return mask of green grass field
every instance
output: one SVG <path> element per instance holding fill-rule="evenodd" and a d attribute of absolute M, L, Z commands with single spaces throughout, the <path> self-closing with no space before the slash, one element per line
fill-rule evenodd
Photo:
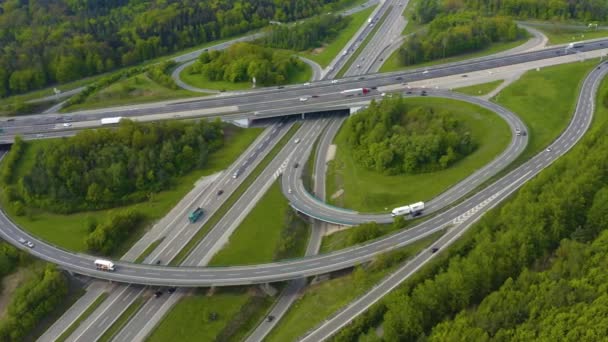
<path fill-rule="evenodd" d="M 511 110 L 518 115 L 528 127 L 529 144 L 523 154 L 519 157 L 518 161 L 526 160 L 543 149 L 566 128 L 575 108 L 575 102 L 579 92 L 579 87 L 587 73 L 598 63 L 597 59 L 584 62 L 580 62 L 554 66 L 544 68 L 539 71 L 529 71 L 518 80 L 501 91 L 493 100 Z"/>
<path fill-rule="evenodd" d="M 448 63 L 461 61 L 469 59 L 481 57 L 505 51 L 518 46 L 526 42 L 528 37 L 511 42 L 499 43 L 495 43 L 486 48 L 479 51 L 459 55 L 447 58 L 444 58 L 431 61 L 408 66 L 403 66 L 399 61 L 398 55 L 399 51 L 397 50 L 386 59 L 379 72 L 389 72 L 403 70 L 407 70 L 431 66 Z"/>
<path fill-rule="evenodd" d="M 591 29 L 581 25 L 580 28 L 566 27 L 561 26 L 558 24 L 548 26 L 544 25 L 535 25 L 532 23 L 526 23 L 529 25 L 545 34 L 548 39 L 548 45 L 556 45 L 585 40 L 608 37 L 608 30 L 602 29 L 597 30 Z"/>
<path fill-rule="evenodd" d="M 226 325 L 231 318 L 238 313 L 240 309 L 247 301 L 249 296 L 241 290 L 218 289 L 218 293 L 208 296 L 200 289 L 196 294 L 185 297 L 176 304 L 147 339 L 147 342 L 166 341 L 196 342 L 203 341 L 213 341 L 218 334 Z M 217 314 L 217 320 L 211 321 L 210 316 L 213 311 Z"/>
<path fill-rule="evenodd" d="M 502 80 L 498 80 L 496 81 L 464 87 L 458 88 L 453 89 L 453 91 L 469 95 L 476 96 L 480 96 L 485 95 L 489 93 L 495 89 L 505 81 Z"/>
<path fill-rule="evenodd" d="M 140 74 L 115 83 L 93 94 L 87 98 L 85 102 L 62 109 L 62 112 L 88 109 L 101 108 L 123 105 L 162 101 L 183 98 L 203 96 L 207 94 L 180 89 L 174 90 L 161 85 L 147 77 L 145 74 Z"/>
<path fill-rule="evenodd" d="M 250 129 L 245 129 L 229 126 L 228 138 L 224 146 L 213 154 L 207 167 L 201 170 L 195 170 L 184 176 L 177 179 L 176 186 L 172 189 L 158 193 L 149 201 L 113 209 L 79 213 L 68 215 L 63 215 L 33 210 L 31 215 L 19 216 L 14 215 L 9 206 L 4 205 L 11 218 L 21 227 L 40 238 L 63 248 L 78 252 L 83 252 L 87 249 L 84 240 L 88 233 L 85 222 L 90 217 L 95 217 L 99 223 L 114 211 L 129 209 L 138 210 L 145 214 L 150 221 L 160 219 L 170 210 L 192 189 L 193 185 L 200 177 L 214 173 L 227 167 L 246 149 L 261 132 L 260 128 Z M 29 164 L 33 163 L 36 149 L 42 145 L 48 143 L 48 140 L 40 140 L 28 144 L 16 173 L 15 179 L 19 179 Z"/>
<path fill-rule="evenodd" d="M 375 7 L 371 7 L 350 16 L 352 19 L 345 29 L 344 29 L 337 35 L 335 39 L 323 47 L 314 51 L 299 53 L 303 56 L 317 62 L 322 67 L 327 67 L 336 56 L 339 55 L 344 47 L 370 15 Z"/>
<path fill-rule="evenodd" d="M 231 236 L 229 241 L 213 258 L 210 263 L 211 266 L 221 266 L 255 264 L 264 263 L 272 261 L 277 245 L 279 241 L 286 222 L 286 211 L 289 207 L 287 200 L 282 194 L 280 183 L 277 180 L 264 195 Z"/>
<path fill-rule="evenodd" d="M 191 66 L 185 68 L 180 74 L 180 79 L 184 82 L 192 86 L 203 89 L 210 89 L 224 91 L 239 90 L 252 89 L 252 82 L 237 82 L 235 83 L 227 81 L 210 81 L 207 77 L 200 74 L 191 74 Z M 312 69 L 305 63 L 302 71 L 288 75 L 287 84 L 292 84 L 303 83 L 311 80 L 312 76 Z M 260 84 L 258 87 L 262 87 Z"/>
<path fill-rule="evenodd" d="M 391 267 L 372 271 L 358 270 L 348 275 L 326 281 L 316 285 L 310 286 L 305 290 L 303 295 L 294 303 L 276 327 L 270 333 L 265 341 L 270 342 L 295 341 L 306 332 L 319 324 L 341 308 L 365 293 L 383 278 L 403 264 L 402 262 Z M 410 256 L 408 259 L 414 256 L 441 236 L 442 231 L 405 247 L 401 249 Z"/>
<path fill-rule="evenodd" d="M 408 103 L 429 106 L 439 109 L 447 109 L 471 128 L 472 136 L 479 145 L 476 151 L 447 169 L 438 172 L 410 175 L 389 176 L 365 169 L 357 164 L 346 146 L 344 134 L 339 132 L 334 142 L 337 146 L 336 159 L 329 163 L 327 187 L 327 196 L 330 197 L 340 189 L 344 189 L 344 194 L 336 199 L 330 199 L 330 203 L 342 207 L 368 212 L 386 211 L 397 206 L 418 201 L 427 201 L 463 179 L 476 170 L 482 167 L 494 158 L 506 148 L 510 140 L 511 133 L 506 123 L 492 112 L 468 103 L 438 98 L 416 98 L 408 99 Z"/>

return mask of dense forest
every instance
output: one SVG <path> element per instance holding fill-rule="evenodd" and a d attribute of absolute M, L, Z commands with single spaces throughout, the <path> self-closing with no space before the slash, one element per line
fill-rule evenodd
<path fill-rule="evenodd" d="M 394 174 L 426 172 L 444 169 L 472 152 L 476 147 L 474 140 L 465 124 L 457 119 L 448 111 L 436 110 L 427 107 L 407 105 L 403 98 L 394 98 L 376 102 L 372 102 L 368 108 L 349 118 L 344 126 L 347 141 L 358 163 L 369 169 L 388 174 Z"/>
<path fill-rule="evenodd" d="M 285 84 L 291 76 L 304 70 L 308 67 L 295 56 L 286 51 L 275 50 L 248 43 L 237 43 L 225 50 L 219 51 L 216 50 L 202 53 L 196 63 L 191 66 L 189 70 L 190 74 L 200 74 L 212 81 L 244 82 L 251 81 L 255 76 L 256 84 L 262 85 Z"/>
<path fill-rule="evenodd" d="M 399 58 L 402 65 L 409 65 L 452 56 L 484 48 L 495 42 L 512 41 L 519 39 L 524 33 L 511 18 L 503 17 L 483 17 L 473 12 L 468 11 L 438 16 L 431 21 L 427 29 L 423 33 L 414 34 L 407 38 L 398 53 Z"/>
<path fill-rule="evenodd" d="M 275 25 L 270 28 L 267 34 L 255 43 L 268 47 L 276 48 L 289 49 L 299 51 L 320 47 L 337 36 L 339 32 L 347 26 L 352 17 L 347 17 L 331 14 L 327 14 L 316 17 L 291 25 Z"/>
<path fill-rule="evenodd" d="M 591 274 L 595 265 L 605 265 L 599 249 L 591 248 L 587 254 L 581 254 L 577 243 L 561 241 L 569 238 L 580 243 L 591 241 L 607 228 L 608 206 L 607 194 L 608 190 L 608 137 L 605 133 L 608 123 L 592 134 L 588 135 L 568 154 L 520 189 L 516 196 L 500 209 L 486 214 L 474 228 L 475 234 L 470 236 L 472 240 L 429 278 L 412 287 L 402 287 L 392 293 L 354 325 L 340 332 L 334 339 L 341 341 L 351 341 L 368 329 L 373 336 L 375 325 L 383 320 L 384 341 L 414 341 L 429 334 L 438 340 L 449 340 L 455 336 L 468 336 L 473 341 L 484 340 L 485 336 L 502 337 L 496 340 L 535 340 L 540 336 L 546 336 L 548 341 L 566 328 L 580 333 L 576 339 L 595 334 L 605 337 L 605 324 L 594 328 L 585 336 L 583 331 L 590 323 L 586 322 L 575 330 L 575 317 L 594 317 L 605 296 L 605 277 Z M 524 270 L 533 267 L 540 267 L 557 248 L 556 258 L 569 256 L 566 262 L 558 262 L 545 274 L 535 275 Z M 546 294 L 531 302 L 525 302 L 536 291 L 542 291 Z M 455 321 L 439 325 L 442 321 L 450 319 L 462 311 Z M 480 303 L 480 307 L 470 313 L 463 312 Z M 599 289 L 589 289 L 595 281 L 601 285 Z M 520 275 L 521 281 L 508 280 Z M 504 291 L 489 295 L 503 287 Z M 561 281 L 559 271 L 566 277 Z M 596 259 L 582 263 L 587 258 Z M 606 240 L 604 235 L 599 243 Z"/>
<path fill-rule="evenodd" d="M 427 0 L 417 2 L 413 19 L 421 23 L 431 22 L 438 13 L 452 13 L 465 9 L 477 11 L 483 15 L 502 15 L 511 16 L 519 18 L 526 18 L 546 20 L 576 20 L 585 22 L 592 21 L 600 21 L 604 22 L 608 20 L 608 1 L 604 0 L 487 0 L 461 0 L 457 1 L 447 0 Z"/>
<path fill-rule="evenodd" d="M 103 222 L 100 225 L 93 221 L 88 223 L 88 229 L 90 232 L 85 241 L 88 250 L 92 252 L 99 253 L 106 255 L 110 255 L 117 250 L 132 233 L 135 230 L 143 223 L 145 216 L 138 211 L 129 210 L 114 214 L 109 217 Z"/>
<path fill-rule="evenodd" d="M 34 1 L 6 0 L 0 3 L 0 97 L 40 88 L 56 82 L 61 83 L 131 65 L 191 46 L 243 33 L 264 26 L 271 20 L 292 21 L 328 11 L 353 0 L 228 0 L 208 1 L 186 0 L 123 0 L 101 1 L 74 0 Z"/>
<path fill-rule="evenodd" d="M 72 137 L 50 141 L 38 150 L 34 161 L 16 187 L 5 186 L 6 201 L 18 206 L 24 205 L 42 208 L 56 212 L 67 213 L 81 210 L 102 209 L 145 200 L 153 193 L 168 188 L 176 176 L 181 175 L 193 169 L 202 167 L 207 163 L 209 154 L 218 149 L 223 143 L 222 123 L 218 121 L 212 123 L 202 120 L 197 123 L 168 121 L 144 124 L 123 120 L 117 130 L 104 129 L 83 131 Z M 12 155 L 15 150 L 11 150 L 7 158 L 9 162 L 13 159 Z M 5 165 L 4 170 L 11 169 L 11 165 Z M 2 178 L 5 182 L 7 178 L 5 173 Z"/>

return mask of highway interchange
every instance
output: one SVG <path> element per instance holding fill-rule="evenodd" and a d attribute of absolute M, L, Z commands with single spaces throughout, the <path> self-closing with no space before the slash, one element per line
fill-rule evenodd
<path fill-rule="evenodd" d="M 591 74 L 584 84 L 575 116 L 567 131 L 553 143 L 551 152 L 545 151 L 494 183 L 455 206 L 410 229 L 364 245 L 333 253 L 294 261 L 244 267 L 210 268 L 194 267 L 205 264 L 213 254 L 202 245 L 221 247 L 217 242 L 227 238 L 230 230 L 225 228 L 234 217 L 226 216 L 225 226 L 211 231 L 180 268 L 123 263 L 119 262 L 117 273 L 104 273 L 91 268 L 93 257 L 66 252 L 29 236 L 38 245 L 32 251 L 35 255 L 76 272 L 96 277 L 130 283 L 184 286 L 232 285 L 271 282 L 330 272 L 364 262 L 379 254 L 405 245 L 447 227 L 465 228 L 468 223 L 499 202 L 573 146 L 585 132 L 591 120 L 595 87 L 606 71 L 600 69 Z M 110 116 L 138 116 L 164 114 L 169 118 L 175 118 L 176 112 L 188 113 L 199 111 L 195 116 L 213 116 L 223 112 L 233 118 L 256 118 L 251 114 L 257 111 L 260 118 L 338 108 L 345 109 L 352 105 L 352 99 L 345 99 L 339 91 L 361 86 L 377 87 L 491 68 L 527 60 L 536 60 L 566 53 L 563 48 L 553 48 L 538 54 L 523 54 L 517 57 L 506 57 L 475 62 L 463 62 L 452 65 L 387 75 L 382 74 L 342 80 L 335 85 L 328 81 L 316 82 L 309 86 L 293 86 L 282 89 L 263 89 L 242 94 L 166 105 L 157 109 L 147 106 L 136 109 L 99 110 L 72 114 L 71 129 L 64 129 L 54 115 L 31 116 L 4 123 L 8 138 L 20 133 L 35 138 L 75 134 L 76 128 L 96 127 L 100 118 Z M 296 209 L 327 221 L 351 224 L 370 221 L 387 222 L 391 219 L 386 215 L 359 215 L 353 212 L 328 207 L 305 191 L 300 178 L 301 168 L 292 168 L 296 161 L 302 166 L 308 158 L 313 142 L 326 127 L 330 120 L 322 118 L 306 122 L 293 139 L 300 136 L 301 144 L 295 144 L 292 139 L 273 162 L 266 170 L 271 173 L 278 169 L 287 170 L 283 179 L 283 190 Z M 263 146 L 258 150 L 248 151 L 210 187 L 189 203 L 181 207 L 179 216 L 184 221 L 186 211 L 201 203 L 210 214 L 220 206 L 212 200 L 217 194 L 220 184 L 226 198 L 267 153 L 269 145 L 279 140 L 291 123 L 272 126 L 261 135 L 261 141 L 251 146 Z M 430 202 L 428 212 L 435 211 L 458 200 L 510 163 L 523 149 L 527 141 L 527 136 L 513 137 L 510 146 L 490 164 Z M 165 264 L 174 256 L 188 239 L 188 224 L 172 222 L 165 227 L 183 227 L 171 232 L 173 239 L 165 239 L 156 253 L 147 258 L 145 262 L 151 264 L 158 260 Z M 428 90 L 430 96 L 456 97 L 480 104 L 503 116 L 512 129 L 525 127 L 521 121 L 511 113 L 492 103 L 447 92 Z M 16 244 L 16 236 L 26 236 L 1 213 L 0 220 L 3 238 Z M 129 304 L 143 291 L 141 287 L 132 286 L 116 292 L 114 300 L 120 299 Z M 411 262 L 409 272 L 433 256 L 424 252 Z M 141 311 L 152 312 L 154 308 L 166 302 L 150 300 Z M 453 228 L 435 245 L 441 245 L 458 234 L 458 230 Z M 320 96 L 302 104 L 297 100 L 302 93 Z M 582 49 L 605 48 L 606 40 L 587 45 Z M 134 337 L 125 329 L 115 339 L 127 341 Z M 258 184 L 250 188 L 251 196 L 267 184 Z M 75 340 L 87 340 L 87 329 L 82 330 Z M 116 311 L 106 311 L 105 316 L 117 318 Z M 244 196 L 243 205 L 254 202 L 251 197 Z M 311 334 L 307 339 L 314 342 L 319 335 Z M 244 173 L 235 178 L 231 178 L 236 170 Z M 351 306 L 360 309 L 367 301 Z M 140 321 L 150 319 L 149 315 L 142 315 Z M 265 180 L 274 178 L 268 175 L 260 178 Z M 328 331 L 342 325 L 335 323 Z M 92 336 L 96 336 L 94 330 L 88 329 Z M 288 160 L 287 168 L 281 165 Z M 374 97 L 379 98 L 379 93 L 375 92 Z"/>

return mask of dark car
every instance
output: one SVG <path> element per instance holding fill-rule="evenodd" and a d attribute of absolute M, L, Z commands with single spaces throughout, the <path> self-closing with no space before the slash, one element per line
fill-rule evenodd
<path fill-rule="evenodd" d="M 376 90 L 377 88 L 377 86 L 372 86 L 371 89 Z"/>
<path fill-rule="evenodd" d="M 156 265 L 160 265 L 161 264 L 161 260 L 160 259 L 156 261 Z"/>
<path fill-rule="evenodd" d="M 433 247 L 431 250 L 432 253 L 436 253 L 439 249 L 438 247 Z"/>
<path fill-rule="evenodd" d="M 395 80 L 399 80 L 398 81 L 403 79 L 403 77 L 399 76 L 395 78 L 397 79 Z"/>
<path fill-rule="evenodd" d="M 412 94 L 412 91 L 406 91 L 406 94 Z"/>
<path fill-rule="evenodd" d="M 271 322 L 273 321 L 275 317 L 273 315 L 269 315 L 268 317 L 267 315 L 267 322 Z"/>
<path fill-rule="evenodd" d="M 318 98 L 320 96 L 318 95 L 313 95 L 310 97 L 314 98 Z"/>
<path fill-rule="evenodd" d="M 363 80 L 366 78 L 364 77 L 359 77 L 358 80 Z"/>
<path fill-rule="evenodd" d="M 469 76 L 465 74 L 460 77 L 464 77 L 465 78 Z"/>
<path fill-rule="evenodd" d="M 154 294 L 155 297 L 157 298 L 161 296 L 162 296 L 163 292 L 159 290 L 160 291 L 156 291 Z"/>
<path fill-rule="evenodd" d="M 294 168 L 298 168 L 299 167 L 299 163 L 295 163 L 294 166 Z"/>
<path fill-rule="evenodd" d="M 223 194 L 225 192 L 222 190 L 218 190 L 217 195 L 219 196 Z"/>
<path fill-rule="evenodd" d="M 285 87 L 283 86 L 278 86 L 277 89 L 282 89 Z"/>
<path fill-rule="evenodd" d="M 167 292 L 171 294 L 175 292 L 176 290 L 176 288 L 174 287 L 172 287 L 168 289 Z"/>

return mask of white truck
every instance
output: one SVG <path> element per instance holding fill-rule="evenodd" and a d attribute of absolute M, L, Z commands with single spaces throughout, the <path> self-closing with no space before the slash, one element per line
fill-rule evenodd
<path fill-rule="evenodd" d="M 581 42 L 573 42 L 568 44 L 568 48 L 578 48 L 583 47 L 583 43 Z"/>
<path fill-rule="evenodd" d="M 396 208 L 392 210 L 391 215 L 391 216 L 395 217 L 396 216 L 401 216 L 411 214 L 412 216 L 416 215 L 420 213 L 424 210 L 424 202 L 417 202 L 412 204 Z"/>
<path fill-rule="evenodd" d="M 98 259 L 94 261 L 95 265 L 98 270 L 107 271 L 113 271 L 115 270 L 115 266 L 114 265 L 111 261 L 99 259 Z"/>
<path fill-rule="evenodd" d="M 344 95 L 348 96 L 357 95 L 365 95 L 369 93 L 371 89 L 367 88 L 356 88 L 354 89 L 350 89 L 341 91 L 341 94 Z"/>
<path fill-rule="evenodd" d="M 107 118 L 102 118 L 101 120 L 101 124 L 104 125 L 118 124 L 122 119 L 122 117 L 111 117 Z"/>

